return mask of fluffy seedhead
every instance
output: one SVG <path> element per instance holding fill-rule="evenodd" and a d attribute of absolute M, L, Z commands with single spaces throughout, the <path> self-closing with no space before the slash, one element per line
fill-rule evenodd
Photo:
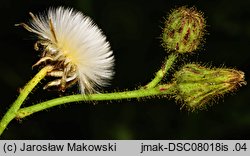
<path fill-rule="evenodd" d="M 53 65 L 53 70 L 47 75 L 58 78 L 48 83 L 44 88 L 45 89 L 53 86 L 62 91 L 78 82 L 80 90 L 83 93 L 96 91 L 97 87 L 108 85 L 108 80 L 112 78 L 114 61 L 113 53 L 110 49 L 110 45 L 107 41 L 101 30 L 94 24 L 90 18 L 77 11 L 70 8 L 59 7 L 55 9 L 51 8 L 44 14 L 34 15 L 30 13 L 32 18 L 28 24 L 22 23 L 16 25 L 21 25 L 27 30 L 37 35 L 38 40 L 35 44 L 35 50 L 41 52 L 41 58 L 34 66 L 40 66 Z"/>

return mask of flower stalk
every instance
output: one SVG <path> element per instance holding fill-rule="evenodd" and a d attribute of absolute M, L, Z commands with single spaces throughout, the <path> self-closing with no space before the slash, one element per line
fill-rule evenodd
<path fill-rule="evenodd" d="M 37 112 L 56 106 L 68 103 L 84 101 L 97 101 L 118 100 L 124 99 L 139 98 L 157 96 L 171 94 L 173 94 L 174 89 L 174 85 L 172 84 L 165 84 L 163 85 L 159 85 L 153 88 L 139 89 L 137 90 L 120 92 L 108 93 L 83 95 L 81 94 L 66 96 L 58 98 L 57 98 L 30 106 L 25 108 L 21 108 L 16 114 L 16 118 L 20 119 L 30 115 L 36 112 Z"/>
<path fill-rule="evenodd" d="M 33 79 L 32 79 L 25 85 L 23 89 L 20 90 L 20 94 L 16 100 L 9 109 L 3 117 L 1 121 L 0 122 L 0 135 L 2 134 L 4 130 L 11 120 L 13 120 L 16 116 L 17 112 L 20 108 L 23 103 L 29 94 L 38 83 L 46 76 L 48 72 L 52 70 L 52 68 L 51 66 L 47 66 L 42 69 L 35 75 Z"/>

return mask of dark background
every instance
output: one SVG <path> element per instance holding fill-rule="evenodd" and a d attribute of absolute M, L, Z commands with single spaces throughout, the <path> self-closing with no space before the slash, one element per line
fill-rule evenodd
<path fill-rule="evenodd" d="M 39 71 L 30 67 L 39 59 L 38 53 L 33 50 L 34 41 L 30 33 L 20 27 L 14 27 L 14 23 L 27 22 L 29 18 L 28 11 L 36 13 L 44 10 L 51 6 L 57 6 L 61 5 L 72 7 L 91 17 L 107 36 L 113 49 L 116 61 L 115 69 L 116 73 L 111 86 L 104 89 L 107 91 L 133 89 L 140 85 L 144 85 L 152 79 L 155 72 L 159 69 L 164 58 L 167 54 L 160 45 L 161 28 L 167 13 L 173 8 L 184 5 L 194 6 L 203 11 L 207 21 L 207 29 L 206 42 L 203 48 L 197 54 L 187 57 L 185 62 L 204 62 L 217 67 L 223 66 L 236 68 L 245 72 L 247 81 L 249 81 L 250 55 L 250 0 L 219 0 L 215 1 L 193 0 L 154 0 L 150 1 L 140 0 L 68 0 L 58 1 L 46 0 L 1 0 L 0 5 L 0 49 L 0 117 L 5 113 L 18 94 L 18 88 L 22 87 Z M 166 98 L 145 99 L 140 101 L 134 100 L 127 100 L 107 102 L 99 102 L 95 105 L 85 102 L 68 104 L 37 113 L 20 121 L 13 120 L 3 134 L 0 139 L 250 139 L 250 88 L 248 84 L 233 94 L 228 94 L 206 110 L 192 113 L 185 110 L 180 110 L 180 105 Z M 24 106 L 32 105 L 40 101 L 48 100 L 59 96 L 58 92 L 50 92 L 40 89 L 46 83 L 45 79 L 29 97 Z M 64 94 L 76 93 L 76 88 L 73 88 Z"/>

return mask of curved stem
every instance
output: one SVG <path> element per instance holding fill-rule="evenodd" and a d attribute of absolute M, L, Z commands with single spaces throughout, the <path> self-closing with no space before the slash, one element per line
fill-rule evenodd
<path fill-rule="evenodd" d="M 178 56 L 174 53 L 172 53 L 172 55 L 171 53 L 167 59 L 166 57 L 166 60 L 161 69 L 155 74 L 155 78 L 149 83 L 144 87 L 146 88 L 152 88 L 156 86 L 166 75 L 170 68 L 171 68 L 177 57 Z"/>
<path fill-rule="evenodd" d="M 5 114 L 0 122 L 0 135 L 2 134 L 6 127 L 9 123 L 10 121 L 16 117 L 16 114 L 19 109 L 24 101 L 27 97 L 28 95 L 33 89 L 41 80 L 42 79 L 46 76 L 47 72 L 51 70 L 52 68 L 52 66 L 46 66 L 37 73 L 34 78 L 29 81 L 20 92 L 20 94 L 16 100 L 9 109 L 6 114 Z"/>
<path fill-rule="evenodd" d="M 19 118 L 23 118 L 32 114 L 55 106 L 64 104 L 72 102 L 89 101 L 113 100 L 126 99 L 135 98 L 139 98 L 151 96 L 156 96 L 164 94 L 172 94 L 174 91 L 174 85 L 172 84 L 166 84 L 164 85 L 160 85 L 154 88 L 146 89 L 142 89 L 131 91 L 120 92 L 112 93 L 96 94 L 84 95 L 80 94 L 78 95 L 74 95 L 66 96 L 54 99 L 47 101 L 31 106 L 23 108 L 22 108 L 17 112 L 16 117 Z"/>

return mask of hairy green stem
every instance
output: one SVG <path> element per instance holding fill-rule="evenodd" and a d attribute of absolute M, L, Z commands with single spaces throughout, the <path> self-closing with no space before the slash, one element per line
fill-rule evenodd
<path fill-rule="evenodd" d="M 170 57 L 167 57 L 165 62 L 160 70 L 155 74 L 155 78 L 149 83 L 144 87 L 146 88 L 152 88 L 156 86 L 166 75 L 170 68 L 171 68 L 177 57 L 178 56 L 174 53 L 173 53 L 168 56 Z"/>
<path fill-rule="evenodd" d="M 24 87 L 24 88 L 20 90 L 20 94 L 16 100 L 9 109 L 3 117 L 1 121 L 0 122 L 0 135 L 1 135 L 11 120 L 13 120 L 16 116 L 17 112 L 28 95 L 33 89 L 41 80 L 42 79 L 46 76 L 47 72 L 51 70 L 53 68 L 50 66 L 46 66 L 37 73 L 34 78 L 29 81 Z"/>
<path fill-rule="evenodd" d="M 74 95 L 66 96 L 39 103 L 35 105 L 19 109 L 22 104 L 32 90 L 46 75 L 48 71 L 52 70 L 53 66 L 47 66 L 40 70 L 38 74 L 29 82 L 27 84 L 20 92 L 20 94 L 16 101 L 12 105 L 4 116 L 0 122 L 0 136 L 11 120 L 15 118 L 19 119 L 30 115 L 36 112 L 38 112 L 55 106 L 73 102 L 88 101 L 112 100 L 126 99 L 135 98 L 139 98 L 153 96 L 158 96 L 164 94 L 173 94 L 175 90 L 173 89 L 175 88 L 173 84 L 168 84 L 160 85 L 158 84 L 163 78 L 169 70 L 178 56 L 175 54 L 171 54 L 166 60 L 163 67 L 157 72 L 155 78 L 149 83 L 144 87 L 137 90 L 121 92 L 110 93 L 100 94 L 78 95 Z"/>
<path fill-rule="evenodd" d="M 127 99 L 134 98 L 139 98 L 151 96 L 155 96 L 171 94 L 174 92 L 174 85 L 172 84 L 163 84 L 165 85 L 160 85 L 153 88 L 142 89 L 131 91 L 119 92 L 113 93 L 93 94 L 85 95 L 79 94 L 81 95 L 74 95 L 66 96 L 54 99 L 47 101 L 31 106 L 24 108 L 22 108 L 17 112 L 16 117 L 19 118 L 23 118 L 37 112 L 56 106 L 64 104 L 73 102 L 88 101 L 94 101 L 113 100 Z"/>

